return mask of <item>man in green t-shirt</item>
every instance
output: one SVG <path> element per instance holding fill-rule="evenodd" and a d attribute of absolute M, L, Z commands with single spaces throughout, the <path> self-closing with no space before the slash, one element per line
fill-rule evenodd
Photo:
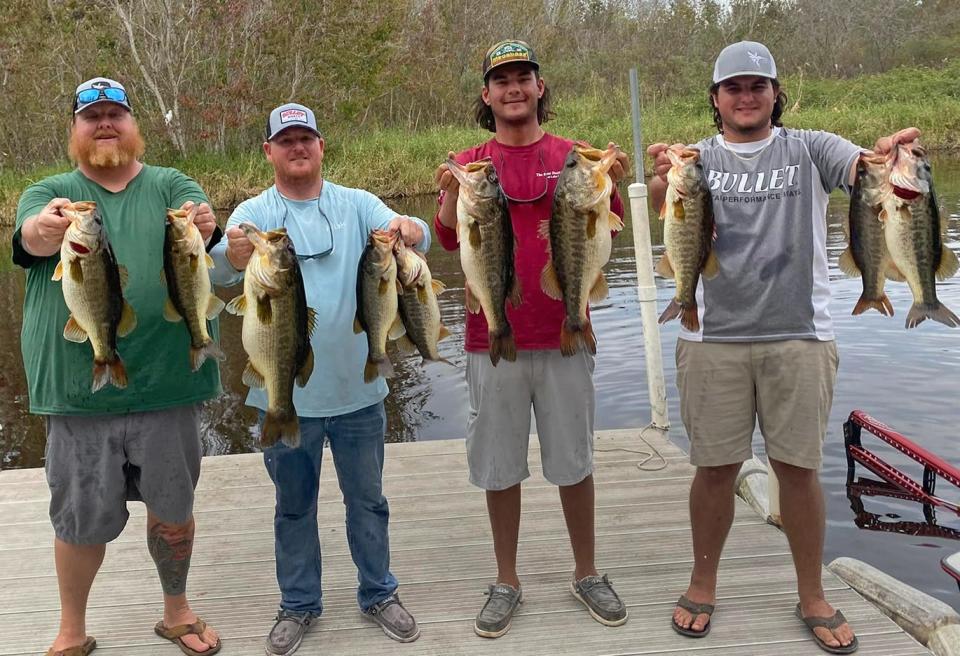
<path fill-rule="evenodd" d="M 221 237 L 206 197 L 197 183 L 177 170 L 142 164 L 144 145 L 124 86 L 113 80 L 95 77 L 76 88 L 69 151 L 78 168 L 68 173 L 52 176 L 29 187 L 19 199 L 12 259 L 27 271 L 21 344 L 32 413 L 45 415 L 47 439 L 45 471 L 51 491 L 50 515 L 55 531 L 55 556 L 61 603 L 60 630 L 47 656 L 86 656 L 97 642 L 86 634 L 85 617 L 88 593 L 102 561 L 106 543 L 119 536 L 128 519 L 127 500 L 143 500 L 147 507 L 148 546 L 158 571 L 164 595 L 164 613 L 154 631 L 178 644 L 185 653 L 215 654 L 220 648 L 219 636 L 192 612 L 184 593 L 195 531 L 192 507 L 202 453 L 199 424 L 201 404 L 221 392 L 218 365 L 209 360 L 193 373 L 189 359 L 190 337 L 183 324 L 163 319 L 167 290 L 161 280 L 166 208 L 197 208 L 195 223 L 209 247 Z M 136 314 L 136 328 L 116 343 L 129 377 L 126 388 L 110 386 L 91 392 L 92 345 L 65 340 L 64 329 L 70 317 L 61 282 L 53 280 L 69 219 L 60 210 L 75 201 L 95 201 L 119 267 L 128 270 L 122 294 Z M 216 320 L 210 323 L 211 337 L 219 338 Z"/>

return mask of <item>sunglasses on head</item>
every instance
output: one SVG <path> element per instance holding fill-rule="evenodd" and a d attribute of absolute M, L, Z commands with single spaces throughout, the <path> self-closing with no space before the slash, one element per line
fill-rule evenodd
<path fill-rule="evenodd" d="M 109 87 L 98 89 L 85 89 L 76 94 L 75 103 L 75 108 L 92 103 L 101 99 L 105 99 L 121 103 L 128 103 L 128 98 L 126 92 L 119 88 Z"/>

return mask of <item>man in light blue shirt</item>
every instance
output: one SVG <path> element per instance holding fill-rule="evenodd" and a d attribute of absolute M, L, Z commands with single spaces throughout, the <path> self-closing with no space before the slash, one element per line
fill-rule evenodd
<path fill-rule="evenodd" d="M 300 421 L 301 445 L 293 449 L 280 442 L 264 451 L 264 463 L 276 487 L 275 548 L 277 574 L 282 604 L 266 643 L 267 654 L 286 656 L 297 650 L 310 623 L 321 614 L 321 566 L 317 519 L 317 501 L 324 440 L 330 444 L 346 509 L 346 526 L 350 550 L 359 574 L 358 603 L 365 615 L 378 622 L 389 637 L 405 643 L 419 638 L 419 627 L 396 595 L 397 581 L 389 569 L 388 504 L 382 493 L 385 417 L 383 402 L 388 390 L 383 377 L 365 384 L 362 373 L 367 356 L 367 338 L 353 333 L 358 265 L 370 231 L 378 228 L 399 233 L 406 244 L 425 252 L 430 244 L 430 231 L 422 220 L 398 215 L 370 192 L 339 186 L 321 177 L 325 143 L 310 109 L 294 103 L 275 108 L 269 116 L 264 152 L 275 171 L 275 185 L 239 205 L 226 223 L 226 244 L 222 241 L 210 252 L 217 266 L 211 270 L 213 282 L 223 287 L 240 282 L 254 247 L 237 226 L 246 221 L 265 231 L 285 227 L 295 247 L 303 276 L 308 306 L 316 311 L 316 326 L 311 339 L 315 361 L 314 374 L 304 388 L 295 387 L 293 400 Z M 268 403 L 265 390 L 251 389 L 246 403 L 264 413 Z"/>

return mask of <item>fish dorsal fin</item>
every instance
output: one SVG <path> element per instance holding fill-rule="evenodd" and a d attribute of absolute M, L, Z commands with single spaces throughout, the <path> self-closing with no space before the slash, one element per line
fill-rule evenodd
<path fill-rule="evenodd" d="M 312 347 L 308 346 L 306 356 L 303 364 L 297 373 L 296 380 L 297 385 L 302 388 L 305 387 L 312 374 L 314 366 L 314 356 Z"/>
<path fill-rule="evenodd" d="M 603 272 L 600 271 L 590 291 L 589 298 L 591 302 L 599 302 L 605 299 L 609 294 L 609 289 Z"/>
<path fill-rule="evenodd" d="M 126 289 L 129 279 L 129 273 L 128 268 L 120 264 L 118 267 L 121 289 Z"/>
<path fill-rule="evenodd" d="M 391 324 L 388 333 L 388 339 L 395 340 L 406 334 L 406 329 L 399 314 L 397 314 Z"/>
<path fill-rule="evenodd" d="M 945 280 L 955 275 L 960 265 L 957 257 L 950 248 L 942 244 L 941 251 L 940 264 L 936 272 L 937 280 Z"/>
<path fill-rule="evenodd" d="M 306 324 L 307 336 L 309 338 L 311 337 L 316 327 L 316 312 L 313 308 L 307 307 L 307 320 Z"/>
<path fill-rule="evenodd" d="M 265 380 L 263 375 L 253 366 L 252 362 L 248 360 L 247 364 L 242 375 L 242 382 L 249 387 L 254 388 L 265 388 Z"/>
<path fill-rule="evenodd" d="M 238 316 L 243 316 L 245 312 L 247 303 L 245 295 L 239 295 L 228 302 L 225 307 L 226 311 L 231 314 Z"/>
<path fill-rule="evenodd" d="M 62 280 L 63 272 L 63 262 L 61 259 L 57 264 L 53 275 L 51 280 L 58 281 Z"/>
<path fill-rule="evenodd" d="M 838 265 L 842 272 L 851 277 L 860 277 L 862 274 L 854 259 L 851 247 L 847 247 L 840 256 L 838 260 Z"/>
<path fill-rule="evenodd" d="M 163 315 L 168 322 L 178 322 L 182 320 L 182 316 L 176 308 L 171 298 L 168 297 L 165 301 Z"/>
<path fill-rule="evenodd" d="M 559 281 L 552 261 L 548 261 L 541 273 L 540 282 L 542 291 L 549 297 L 555 300 L 562 300 L 562 293 Z"/>
<path fill-rule="evenodd" d="M 436 279 L 432 279 L 431 284 L 433 291 L 435 295 L 439 295 L 446 291 L 446 287 L 444 283 Z"/>
<path fill-rule="evenodd" d="M 209 321 L 215 319 L 225 307 L 225 303 L 212 293 L 209 297 L 206 312 L 206 317 Z"/>
<path fill-rule="evenodd" d="M 548 240 L 550 239 L 550 219 L 542 219 L 538 225 L 537 233 L 540 238 Z"/>
<path fill-rule="evenodd" d="M 265 295 L 257 299 L 257 305 L 256 309 L 257 313 L 257 317 L 260 322 L 267 325 L 271 324 L 273 317 L 271 300 L 269 296 Z"/>
<path fill-rule="evenodd" d="M 668 254 L 664 252 L 655 269 L 657 273 L 661 275 L 662 277 L 670 279 L 675 278 L 675 273 L 670 260 Z"/>
<path fill-rule="evenodd" d="M 137 321 L 136 314 L 132 306 L 126 301 L 124 301 L 121 318 L 117 328 L 117 333 L 119 337 L 124 337 L 130 334 L 137 326 Z"/>
<path fill-rule="evenodd" d="M 711 250 L 708 254 L 703 266 L 702 276 L 706 279 L 711 280 L 717 277 L 720 272 L 718 259 L 715 251 Z"/>
<path fill-rule="evenodd" d="M 63 336 L 66 340 L 77 343 L 82 343 L 84 342 L 89 338 L 86 332 L 76 321 L 72 314 L 68 319 L 63 331 Z"/>
<path fill-rule="evenodd" d="M 215 263 L 213 259 L 209 254 L 210 253 L 206 253 L 205 256 L 206 265 L 208 269 L 214 269 L 215 267 Z"/>

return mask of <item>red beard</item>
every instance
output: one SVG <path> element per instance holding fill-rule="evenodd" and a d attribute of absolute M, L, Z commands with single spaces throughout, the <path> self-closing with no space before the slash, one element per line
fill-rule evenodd
<path fill-rule="evenodd" d="M 78 163 L 82 163 L 94 168 L 114 168 L 124 166 L 143 156 L 145 145 L 137 125 L 133 128 L 124 134 L 118 134 L 114 132 L 97 132 L 92 138 L 80 136 L 74 129 L 71 133 L 69 148 L 69 155 L 72 160 Z M 97 141 L 97 136 L 119 136 L 118 141 L 109 143 Z"/>

